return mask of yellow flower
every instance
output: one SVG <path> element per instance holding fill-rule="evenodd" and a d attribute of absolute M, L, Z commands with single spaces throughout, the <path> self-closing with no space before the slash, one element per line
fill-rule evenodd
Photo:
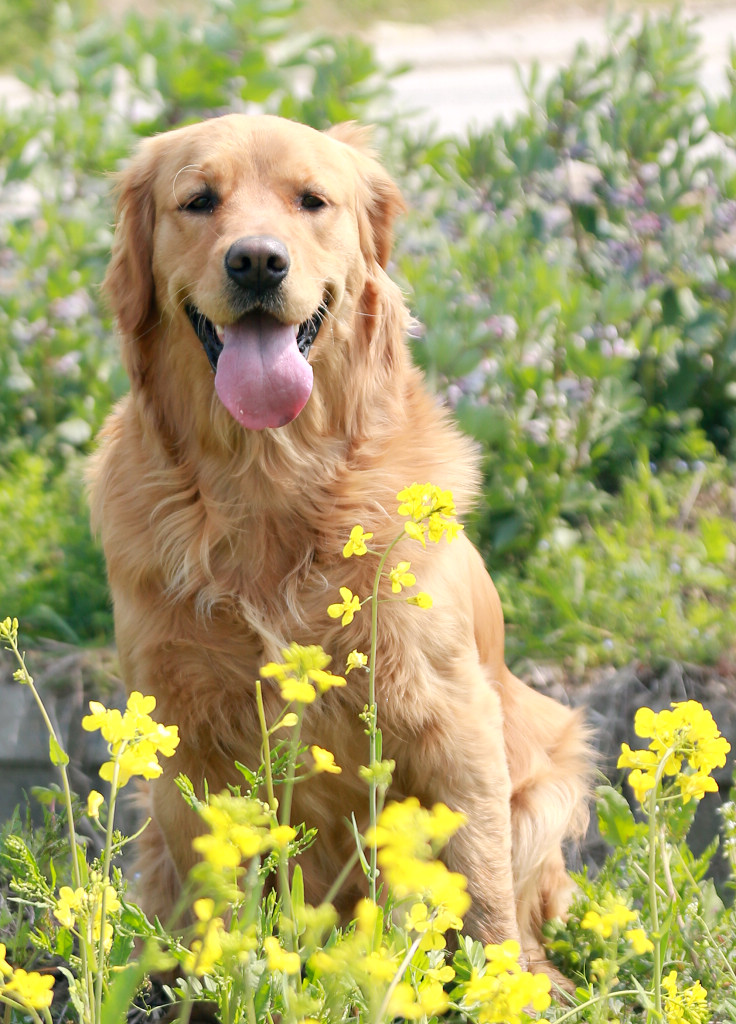
<path fill-rule="evenodd" d="M 400 561 L 397 566 L 389 571 L 389 579 L 391 583 L 391 588 L 393 593 L 400 593 L 403 587 L 413 587 L 416 583 L 416 578 L 414 574 L 409 571 L 410 567 L 410 562 L 406 561 Z"/>
<path fill-rule="evenodd" d="M 6 956 L 6 946 L 0 942 L 0 979 L 11 976 L 13 972 L 12 967 L 7 963 Z M 6 620 L 8 623 L 10 620 Z"/>
<path fill-rule="evenodd" d="M 461 1007 L 474 1007 L 472 1018 L 482 1024 L 518 1024 L 529 1019 L 526 1011 L 530 1005 L 538 1013 L 544 1011 L 550 1004 L 550 978 L 543 974 L 533 974 L 521 970 L 518 962 L 519 944 L 512 939 L 499 945 L 490 945 L 485 948 L 487 963 L 484 972 L 474 969 L 470 979 L 462 985 Z"/>
<path fill-rule="evenodd" d="M 425 976 L 434 980 L 444 983 L 451 981 L 455 978 L 455 970 L 448 964 L 443 965 L 443 966 L 435 968 L 427 968 L 425 971 Z"/>
<path fill-rule="evenodd" d="M 641 803 L 645 803 L 648 793 L 655 787 L 655 774 L 651 772 L 645 773 L 638 769 L 635 769 L 629 773 L 629 784 L 637 800 Z"/>
<path fill-rule="evenodd" d="M 409 517 L 410 521 L 404 525 L 405 533 L 425 545 L 425 535 L 436 544 L 445 534 L 450 542 L 462 528 L 455 520 L 455 508 L 452 493 L 431 484 L 420 485 L 415 483 L 400 492 L 397 496 L 399 502 L 398 511 L 399 515 Z"/>
<path fill-rule="evenodd" d="M 361 556 L 367 553 L 366 541 L 370 540 L 373 536 L 373 533 L 366 533 L 360 525 L 357 525 L 352 528 L 350 537 L 343 549 L 343 557 L 347 558 L 353 555 Z"/>
<path fill-rule="evenodd" d="M 359 668 L 367 668 L 368 658 L 364 653 L 353 650 L 348 655 L 346 662 L 346 676 L 352 669 Z"/>
<path fill-rule="evenodd" d="M 269 936 L 264 939 L 263 946 L 267 956 L 267 962 L 269 970 L 274 971 L 279 971 L 290 975 L 299 973 L 301 969 L 301 961 L 298 953 L 294 952 L 288 952 L 281 947 L 277 938 L 273 936 Z"/>
<path fill-rule="evenodd" d="M 132 746 L 124 746 L 114 756 L 113 760 L 104 763 L 99 770 L 100 777 L 105 781 L 112 782 L 114 777 L 115 766 L 116 762 L 118 766 L 118 788 L 125 787 L 132 777 L 140 777 L 149 780 L 159 777 L 162 773 L 162 768 L 157 759 L 155 749 L 149 744 L 144 741 Z"/>
<path fill-rule="evenodd" d="M 441 1016 L 449 1007 L 449 998 L 443 987 L 442 982 L 438 979 L 428 978 L 427 983 L 420 984 L 418 992 L 418 1002 L 423 1015 L 430 1017 Z"/>
<path fill-rule="evenodd" d="M 378 862 L 387 881 L 396 896 L 403 898 L 414 894 L 432 910 L 431 933 L 461 928 L 463 916 L 470 905 L 466 879 L 461 874 L 449 871 L 443 863 L 434 859 L 436 850 L 452 835 L 452 820 L 455 832 L 465 819 L 462 815 L 456 815 L 443 805 L 437 805 L 430 811 L 420 805 L 416 798 L 410 798 L 400 803 L 391 801 L 383 810 L 375 827 L 368 832 L 367 841 L 378 846 Z M 416 906 L 410 913 L 410 921 L 419 927 L 426 919 Z"/>
<path fill-rule="evenodd" d="M 4 984 L 4 992 L 10 993 L 21 1002 L 27 1006 L 36 1009 L 44 1009 L 50 1007 L 53 997 L 54 976 L 50 974 L 43 974 L 36 972 L 27 972 L 19 967 L 13 972 L 12 977 Z"/>
<path fill-rule="evenodd" d="M 350 624 L 353 620 L 355 613 L 360 610 L 361 604 L 359 597 L 353 594 L 349 588 L 345 587 L 340 587 L 340 595 L 342 598 L 342 602 L 329 605 L 327 610 L 328 614 L 331 618 L 341 618 L 341 624 L 343 627 Z"/>
<path fill-rule="evenodd" d="M 95 819 L 99 818 L 99 811 L 101 806 L 104 802 L 104 797 L 97 790 L 91 790 L 87 799 L 87 815 L 91 818 Z"/>
<path fill-rule="evenodd" d="M 201 898 L 194 901 L 192 908 L 198 920 L 205 923 L 210 921 L 214 915 L 214 900 L 210 898 Z"/>
<path fill-rule="evenodd" d="M 265 678 L 275 678 L 282 688 L 289 681 L 295 681 L 301 684 L 309 683 L 316 685 L 321 693 L 332 687 L 346 685 L 344 678 L 337 676 L 326 670 L 332 659 L 319 645 L 303 646 L 293 642 L 286 648 L 282 649 L 283 663 L 271 662 L 261 668 L 259 673 Z"/>
<path fill-rule="evenodd" d="M 242 858 L 238 847 L 231 843 L 223 842 L 220 838 L 213 835 L 204 835 L 193 838 L 192 845 L 195 851 L 199 853 L 209 864 L 218 870 L 237 868 L 241 862 Z"/>
<path fill-rule="evenodd" d="M 719 787 L 715 779 L 708 775 L 697 773 L 693 775 L 682 774 L 677 777 L 676 782 L 679 788 L 684 804 L 688 803 L 691 798 L 698 800 L 702 799 L 706 792 L 717 792 Z"/>
<path fill-rule="evenodd" d="M 426 528 L 424 524 L 410 520 L 404 524 L 404 531 L 409 537 L 418 541 L 426 548 L 425 536 Z"/>
<path fill-rule="evenodd" d="M 270 816 L 267 808 L 257 799 L 235 796 L 226 791 L 220 794 L 211 795 L 209 804 L 202 806 L 198 811 L 210 831 L 206 834 L 196 837 L 192 843 L 194 849 L 211 865 L 218 871 L 238 868 L 242 861 L 268 851 L 272 845 L 270 834 Z"/>
<path fill-rule="evenodd" d="M 519 958 L 521 951 L 519 942 L 515 940 L 507 940 L 500 944 L 488 944 L 483 948 L 487 963 L 487 974 L 492 975 L 498 975 L 502 973 L 521 973 L 521 968 L 519 964 Z"/>
<path fill-rule="evenodd" d="M 424 592 L 421 592 L 407 599 L 407 603 L 426 609 L 431 608 L 433 604 L 432 596 Z"/>
<path fill-rule="evenodd" d="M 663 778 L 674 777 L 674 783 L 667 783 L 667 793 L 677 788 L 684 804 L 694 798 L 700 800 L 706 792 L 717 790 L 717 785 L 710 777 L 711 770 L 725 765 L 730 745 L 720 734 L 710 712 L 694 701 L 674 702 L 670 708 L 657 713 L 647 707 L 637 710 L 634 723 L 636 735 L 650 739 L 649 749 L 633 751 L 624 743 L 618 763 L 619 767 L 631 768 L 629 782 L 640 802 L 644 803 L 648 794 L 654 789 L 658 773 Z"/>
<path fill-rule="evenodd" d="M 74 890 L 67 886 L 62 886 L 59 891 L 59 896 L 53 914 L 63 927 L 70 928 L 74 926 L 77 915 L 82 908 L 85 902 L 85 890 L 81 887 Z"/>
<path fill-rule="evenodd" d="M 316 691 L 313 685 L 305 679 L 286 678 L 280 685 L 280 690 L 282 698 L 287 702 L 295 702 L 305 704 L 311 704 L 316 698 Z"/>
<path fill-rule="evenodd" d="M 333 754 L 325 749 L 315 745 L 310 746 L 310 752 L 314 760 L 314 770 L 319 773 L 325 772 L 332 774 L 339 774 L 343 770 L 335 762 Z"/>
<path fill-rule="evenodd" d="M 277 849 L 285 849 L 296 837 L 297 833 L 295 829 L 288 825 L 277 825 L 270 829 L 269 837 L 271 841 Z"/>
<path fill-rule="evenodd" d="M 698 980 L 692 987 L 678 992 L 677 987 L 677 972 L 673 970 L 662 978 L 662 987 L 665 992 L 664 1006 L 665 1018 L 669 1024 L 705 1024 L 710 1018 L 710 1014 L 707 1004 L 707 993 Z"/>
<path fill-rule="evenodd" d="M 653 951 L 654 947 L 652 942 L 651 942 L 642 928 L 637 928 L 628 930 L 624 933 L 625 937 L 631 944 L 637 954 L 640 955 Z"/>
<path fill-rule="evenodd" d="M 395 986 L 389 1002 L 387 1015 L 389 1019 L 400 1018 L 407 1020 L 414 1020 L 422 1016 L 423 1011 L 417 1001 L 413 987 L 407 982 L 401 982 Z"/>
<path fill-rule="evenodd" d="M 608 898 L 600 908 L 588 910 L 581 921 L 581 928 L 595 932 L 603 938 L 609 938 L 615 930 L 617 931 L 636 920 L 637 914 L 624 904 Z"/>
<path fill-rule="evenodd" d="M 89 701 L 91 714 L 83 718 L 82 725 L 86 731 L 100 731 L 107 744 L 111 759 L 101 767 L 100 776 L 107 781 L 112 781 L 116 763 L 119 767 L 118 787 L 122 789 L 133 776 L 141 776 L 147 779 L 157 778 L 162 771 L 157 758 L 158 753 L 168 758 L 173 755 L 179 743 L 178 727 L 174 726 L 167 727 L 153 720 L 149 712 L 155 709 L 156 702 L 153 696 L 143 696 L 139 691 L 133 691 L 128 698 L 125 712 L 121 713 L 118 709 L 107 709 L 97 701 Z"/>

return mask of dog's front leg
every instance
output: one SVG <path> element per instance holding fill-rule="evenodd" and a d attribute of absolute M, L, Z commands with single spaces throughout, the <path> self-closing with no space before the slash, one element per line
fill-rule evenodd
<path fill-rule="evenodd" d="M 511 786 L 503 739 L 503 722 L 499 696 L 476 666 L 475 682 L 468 700 L 468 676 L 464 678 L 465 699 L 461 709 L 441 699 L 449 694 L 446 682 L 442 683 L 442 696 L 433 705 L 419 730 L 412 722 L 414 736 L 395 745 L 390 739 L 383 745 L 397 763 L 396 784 L 405 792 L 414 794 L 428 807 L 439 801 L 466 815 L 466 823 L 448 843 L 442 858 L 448 867 L 466 876 L 472 905 L 465 918 L 465 931 L 485 943 L 496 943 L 519 938 L 512 870 L 512 836 L 510 806 Z"/>

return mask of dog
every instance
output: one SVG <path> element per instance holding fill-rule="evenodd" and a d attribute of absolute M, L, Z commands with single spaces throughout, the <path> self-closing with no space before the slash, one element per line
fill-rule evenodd
<path fill-rule="evenodd" d="M 356 523 L 374 534 L 371 547 L 382 551 L 402 528 L 396 493 L 417 480 L 451 490 L 459 515 L 469 511 L 479 490 L 478 457 L 411 364 L 405 337 L 410 318 L 399 288 L 386 273 L 395 218 L 405 209 L 400 192 L 371 150 L 368 130 L 346 123 L 323 133 L 281 118 L 232 114 L 171 131 L 144 141 L 120 177 L 117 225 L 104 290 L 116 318 L 131 390 L 105 424 L 90 470 L 92 519 L 106 553 L 120 663 L 127 687 L 155 696 L 161 721 L 179 726 L 181 743 L 150 790 L 152 823 L 140 844 L 140 899 L 147 913 L 168 920 L 192 865 L 200 821 L 179 796 L 174 779 L 184 771 L 201 794 L 238 782 L 234 760 L 257 767 L 262 749 L 253 682 L 290 642 L 322 645 L 340 674 L 350 650 L 369 650 L 370 616 L 365 610 L 344 627 L 325 613 L 342 586 L 365 598 L 372 590 L 376 558 L 343 558 L 343 547 Z M 434 604 L 425 610 L 401 600 L 380 605 L 375 692 L 385 757 L 396 761 L 389 799 L 415 795 L 426 807 L 442 801 L 468 818 L 442 854 L 447 866 L 465 875 L 472 903 L 465 929 L 484 943 L 516 939 L 534 969 L 547 970 L 540 931 L 544 920 L 565 913 L 571 889 L 561 846 L 585 827 L 590 760 L 585 727 L 578 714 L 523 684 L 504 664 L 504 623 L 498 595 L 477 550 L 462 533 L 451 543 L 421 545 L 408 537 L 396 548 Z M 292 820 L 318 829 L 317 841 L 300 857 L 308 899 L 320 902 L 355 847 L 344 818 L 352 811 L 361 827 L 368 826 L 367 788 L 357 772 L 369 753 L 360 714 L 367 700 L 365 673 L 356 672 L 304 711 L 302 739 L 332 750 L 342 774 L 322 774 L 295 789 Z M 364 889 L 359 868 L 335 899 L 347 919 Z M 263 679 L 266 717 L 273 722 L 284 706 L 276 686 Z"/>

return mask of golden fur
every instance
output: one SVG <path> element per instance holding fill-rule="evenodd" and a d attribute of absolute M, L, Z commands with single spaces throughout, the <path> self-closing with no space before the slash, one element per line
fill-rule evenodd
<path fill-rule="evenodd" d="M 215 791 L 236 780 L 234 759 L 255 767 L 261 755 L 252 681 L 289 641 L 323 644 L 339 674 L 351 649 L 368 650 L 370 616 L 364 611 L 345 629 L 325 615 L 342 585 L 365 597 L 371 590 L 375 558 L 343 558 L 341 552 L 353 524 L 372 531 L 379 550 L 401 529 L 395 494 L 414 480 L 452 490 L 460 515 L 468 511 L 479 488 L 476 453 L 431 395 L 409 358 L 403 334 L 409 318 L 399 290 L 385 273 L 394 218 L 404 207 L 398 190 L 369 151 L 364 130 L 345 124 L 325 134 L 278 118 L 231 115 L 163 134 L 143 144 L 120 179 L 118 223 L 105 290 L 116 315 L 132 390 L 108 419 L 91 471 L 92 520 L 102 536 L 114 604 L 117 644 L 127 687 L 155 695 L 160 720 L 180 725 L 181 745 L 151 789 L 152 823 L 141 844 L 141 898 L 148 912 L 167 919 L 194 856 L 191 845 L 200 823 L 179 797 L 173 781 L 180 771 Z M 397 762 L 391 798 L 414 794 L 428 806 L 441 800 L 469 818 L 444 854 L 447 864 L 466 875 L 473 903 L 465 921 L 468 931 L 487 943 L 518 937 L 530 959 L 541 963 L 540 925 L 565 910 L 570 887 L 561 852 L 561 842 L 585 827 L 588 753 L 579 715 L 528 688 L 504 667 L 504 623 L 497 593 L 477 551 L 462 534 L 451 544 L 401 543 L 395 557 L 410 560 L 420 588 L 434 597 L 431 611 L 396 602 L 380 607 L 377 700 L 385 756 Z M 326 299 L 330 308 L 312 349 L 313 392 L 302 412 L 284 427 L 244 430 L 215 395 L 212 370 L 184 309 L 191 302 L 216 324 L 237 318 L 223 265 L 224 254 L 236 239 L 265 233 L 284 242 L 292 263 L 279 289 L 279 319 L 298 325 Z M 352 672 L 346 688 L 332 691 L 306 709 L 302 738 L 333 751 L 343 774 L 319 776 L 295 791 L 293 819 L 319 828 L 318 842 L 301 859 L 309 899 L 319 902 L 352 850 L 354 840 L 343 822 L 349 809 L 365 827 L 368 796 L 356 770 L 368 757 L 360 713 L 366 701 L 365 673 Z M 218 198 L 213 211 L 192 213 L 181 204 L 205 184 Z M 337 899 L 348 916 L 362 890 L 358 872 Z M 266 680 L 266 713 L 274 718 L 283 702 Z M 326 203 L 318 209 L 305 208 L 300 197 L 317 193 Z"/>

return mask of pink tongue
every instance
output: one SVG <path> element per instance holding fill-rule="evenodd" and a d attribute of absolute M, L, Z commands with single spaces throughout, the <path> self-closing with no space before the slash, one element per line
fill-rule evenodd
<path fill-rule="evenodd" d="M 280 427 L 294 419 L 305 405 L 311 393 L 313 378 L 312 368 L 299 351 L 296 341 L 297 327 L 285 325 L 265 313 L 251 313 L 237 323 L 223 328 L 223 349 L 218 358 L 215 385 L 218 396 L 233 417 L 245 428 L 258 430 L 270 427 Z"/>

